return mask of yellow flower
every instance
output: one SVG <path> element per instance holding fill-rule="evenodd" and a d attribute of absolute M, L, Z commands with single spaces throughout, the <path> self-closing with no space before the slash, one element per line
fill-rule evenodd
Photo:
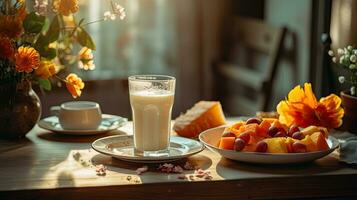
<path fill-rule="evenodd" d="M 53 3 L 54 9 L 59 13 L 65 16 L 69 16 L 69 15 L 77 12 L 79 8 L 78 4 L 78 0 L 54 0 Z"/>
<path fill-rule="evenodd" d="M 51 61 L 46 60 L 42 60 L 40 64 L 39 68 L 36 69 L 35 72 L 36 75 L 44 79 L 47 79 L 55 74 L 56 74 L 56 69 L 55 64 Z"/>
<path fill-rule="evenodd" d="M 81 91 L 84 87 L 85 85 L 82 81 L 76 74 L 72 73 L 67 76 L 65 81 L 67 89 L 71 94 L 73 98 L 77 98 L 77 97 L 81 96 Z"/>
<path fill-rule="evenodd" d="M 9 38 L 0 36 L 0 58 L 9 59 L 13 58 L 14 54 L 14 50 L 10 39 Z"/>
<path fill-rule="evenodd" d="M 336 128 L 342 125 L 342 118 L 344 114 L 344 111 L 341 107 L 341 99 L 337 95 L 333 94 L 323 98 L 321 98 L 318 102 L 312 90 L 310 83 L 304 83 L 304 90 L 299 85 L 289 92 L 288 99 L 280 102 L 277 106 L 277 111 L 279 114 L 279 121 L 289 126 L 295 124 L 302 127 L 306 127 L 311 125 L 322 126 L 328 128 Z"/>
<path fill-rule="evenodd" d="M 12 16 L 0 16 L 0 35 L 6 36 L 7 37 L 11 39 L 19 37 L 23 31 L 22 22 L 22 21 L 20 18 Z"/>
<path fill-rule="evenodd" d="M 24 72 L 29 73 L 38 68 L 40 64 L 40 56 L 38 52 L 33 48 L 31 47 L 27 47 L 21 46 L 20 48 L 19 46 L 17 53 L 15 54 L 15 58 L 16 70 L 19 72 Z"/>
<path fill-rule="evenodd" d="M 84 47 L 79 51 L 78 55 L 79 59 L 78 67 L 81 69 L 88 70 L 94 70 L 95 68 L 94 62 L 93 61 L 93 57 L 92 50 L 86 47 Z"/>
<path fill-rule="evenodd" d="M 76 26 L 75 19 L 73 15 L 68 15 L 70 16 L 64 16 L 63 19 L 65 25 L 69 27 L 74 27 Z"/>

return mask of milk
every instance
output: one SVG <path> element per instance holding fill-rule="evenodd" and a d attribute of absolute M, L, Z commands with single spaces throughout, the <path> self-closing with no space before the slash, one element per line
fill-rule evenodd
<path fill-rule="evenodd" d="M 171 91 L 157 90 L 141 91 L 130 93 L 130 101 L 132 110 L 134 127 L 134 142 L 136 150 L 141 151 L 155 151 L 164 150 L 169 147 L 169 142 L 171 127 L 171 113 L 174 100 L 174 95 Z"/>

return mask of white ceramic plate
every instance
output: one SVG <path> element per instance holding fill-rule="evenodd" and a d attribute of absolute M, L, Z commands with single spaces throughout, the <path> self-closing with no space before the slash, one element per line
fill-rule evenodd
<path fill-rule="evenodd" d="M 329 154 L 335 150 L 339 146 L 339 142 L 336 138 L 329 136 L 327 141 L 330 148 L 329 150 L 312 152 L 304 153 L 270 153 L 248 152 L 239 152 L 231 150 L 225 150 L 217 148 L 216 144 L 217 145 L 225 127 L 219 127 L 207 130 L 201 133 L 199 136 L 200 141 L 208 148 L 212 151 L 217 153 L 226 158 L 239 161 L 255 163 L 281 164 L 292 163 L 296 163 L 307 162 L 315 160 L 323 157 Z"/>
<path fill-rule="evenodd" d="M 71 130 L 63 129 L 59 123 L 59 121 L 57 116 L 53 116 L 45 118 L 40 120 L 38 124 L 41 128 L 58 133 L 70 135 L 92 135 L 106 133 L 106 132 L 115 130 L 127 123 L 127 119 L 119 116 L 106 114 L 102 114 L 102 121 L 98 129 L 90 130 Z"/>
<path fill-rule="evenodd" d="M 125 161 L 141 163 L 156 163 L 167 162 L 181 159 L 196 154 L 200 152 L 204 149 L 204 145 L 198 141 L 186 138 L 174 136 L 170 137 L 170 152 L 168 156 L 142 156 L 134 154 L 133 139 L 133 135 L 120 135 L 118 136 L 110 136 L 98 139 L 92 143 L 92 148 L 100 153 L 102 153 Z"/>

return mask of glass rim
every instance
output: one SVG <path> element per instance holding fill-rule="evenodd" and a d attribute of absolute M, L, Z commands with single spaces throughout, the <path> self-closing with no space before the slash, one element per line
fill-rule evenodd
<path fill-rule="evenodd" d="M 153 82 L 170 81 L 175 81 L 176 79 L 175 77 L 166 75 L 157 75 L 153 74 L 155 75 L 133 75 L 128 77 L 129 82 L 130 81 L 134 81 L 149 82 Z"/>

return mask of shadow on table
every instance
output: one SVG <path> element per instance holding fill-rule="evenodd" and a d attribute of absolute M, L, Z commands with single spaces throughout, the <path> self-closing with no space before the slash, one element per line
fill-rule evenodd
<path fill-rule="evenodd" d="M 74 179 L 72 173 L 64 171 L 62 171 L 62 173 L 61 171 L 57 177 L 57 185 L 60 186 L 70 187 L 74 187 L 75 185 Z"/>
<path fill-rule="evenodd" d="M 23 137 L 25 138 L 9 140 L 5 139 L 0 139 L 0 153 L 2 153 L 13 150 L 21 148 L 28 145 L 32 144 L 32 141 L 30 140 L 26 137 Z"/>
<path fill-rule="evenodd" d="M 239 178 L 245 178 L 244 176 L 250 177 L 254 176 L 269 175 L 310 175 L 330 172 L 338 170 L 344 167 L 344 165 L 339 163 L 339 159 L 329 156 L 328 156 L 314 162 L 278 165 L 276 164 L 258 164 L 248 163 L 230 160 L 222 157 L 217 165 L 216 169 L 218 174 L 224 178 L 230 179 L 231 178 L 235 178 L 239 176 Z"/>
<path fill-rule="evenodd" d="M 72 143 L 91 143 L 100 138 L 109 136 L 118 135 L 124 135 L 125 133 L 121 131 L 112 131 L 106 133 L 94 135 L 77 135 L 79 136 L 73 135 L 69 135 L 61 134 L 50 132 L 43 132 L 38 134 L 37 137 L 44 140 L 59 142 Z"/>

